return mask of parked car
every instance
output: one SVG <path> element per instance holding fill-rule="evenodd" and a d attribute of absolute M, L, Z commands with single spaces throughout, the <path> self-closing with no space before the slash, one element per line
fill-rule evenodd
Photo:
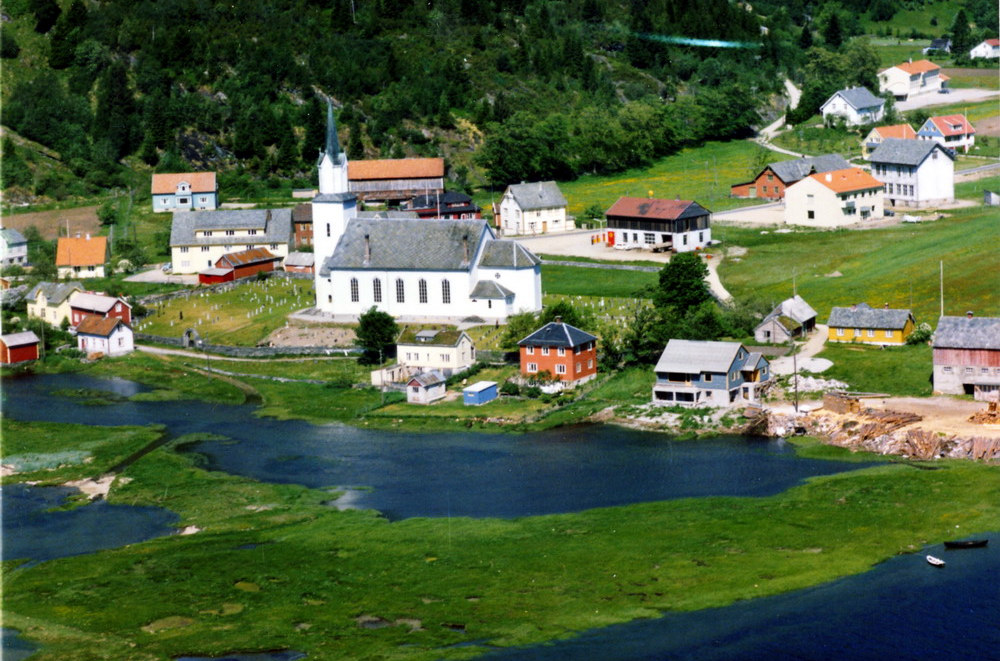
<path fill-rule="evenodd" d="M 884 212 L 884 216 L 888 217 L 892 217 L 895 216 L 895 212 L 891 209 L 885 209 Z"/>

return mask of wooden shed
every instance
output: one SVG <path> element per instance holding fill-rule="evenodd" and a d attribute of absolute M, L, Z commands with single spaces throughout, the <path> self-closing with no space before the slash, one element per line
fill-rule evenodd
<path fill-rule="evenodd" d="M 0 336 L 0 364 L 9 365 L 38 359 L 40 339 L 31 331 L 7 334 Z"/>
<path fill-rule="evenodd" d="M 480 381 L 463 388 L 463 403 L 466 405 L 481 405 L 498 398 L 498 390 L 496 382 L 488 381 Z"/>
<path fill-rule="evenodd" d="M 435 370 L 417 374 L 408 381 L 406 390 L 408 403 L 429 404 L 446 396 L 446 381 L 443 375 Z"/>

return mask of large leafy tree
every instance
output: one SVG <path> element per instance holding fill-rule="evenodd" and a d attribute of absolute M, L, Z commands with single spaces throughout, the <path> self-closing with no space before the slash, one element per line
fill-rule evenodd
<path fill-rule="evenodd" d="M 360 360 L 361 364 L 369 365 L 378 363 L 380 358 L 384 359 L 393 356 L 395 351 L 395 342 L 399 332 L 399 328 L 392 316 L 385 312 L 377 309 L 373 306 L 359 317 L 359 325 L 356 333 L 358 345 L 364 350 Z"/>
<path fill-rule="evenodd" d="M 708 301 L 712 298 L 707 282 L 708 268 L 696 252 L 686 252 L 675 255 L 660 271 L 658 285 L 654 291 L 653 298 L 654 304 L 660 308 L 672 308 L 676 314 L 682 315 Z"/>

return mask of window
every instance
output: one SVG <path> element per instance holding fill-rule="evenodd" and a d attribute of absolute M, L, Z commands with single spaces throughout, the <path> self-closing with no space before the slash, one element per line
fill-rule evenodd
<path fill-rule="evenodd" d="M 541 355 L 546 356 L 550 355 L 550 351 L 549 347 L 542 347 L 541 350 Z"/>
<path fill-rule="evenodd" d="M 887 189 L 887 193 L 891 195 L 892 193 L 893 195 L 893 184 L 891 183 L 887 183 L 889 184 L 886 184 Z"/>
<path fill-rule="evenodd" d="M 867 329 L 867 336 L 870 337 L 875 337 L 875 330 L 873 329 Z"/>
<path fill-rule="evenodd" d="M 208 246 L 202 246 L 201 249 L 202 252 L 208 252 L 210 251 L 210 247 Z"/>
<path fill-rule="evenodd" d="M 594 368 L 593 367 L 593 359 L 588 359 L 587 364 L 588 369 Z"/>
<path fill-rule="evenodd" d="M 565 348 L 563 347 L 559 347 L 557 350 L 557 355 L 560 356 L 565 356 Z"/>
<path fill-rule="evenodd" d="M 815 211 L 811 210 L 807 210 L 807 219 L 811 220 L 816 218 L 815 217 Z"/>
<path fill-rule="evenodd" d="M 448 363 L 450 362 L 450 355 L 448 354 L 440 354 L 440 356 L 441 362 Z"/>
<path fill-rule="evenodd" d="M 450 282 L 447 280 L 442 280 L 441 286 L 442 288 L 442 304 L 450 304 L 451 302 Z"/>
<path fill-rule="evenodd" d="M 713 378 L 713 375 L 709 373 L 705 373 L 703 381 L 706 383 L 711 383 Z"/>
<path fill-rule="evenodd" d="M 557 364 L 555 367 L 556 374 L 566 374 L 566 366 L 563 364 Z"/>
<path fill-rule="evenodd" d="M 418 282 L 418 296 L 420 304 L 424 304 L 428 303 L 427 283 L 425 279 L 420 279 Z"/>
<path fill-rule="evenodd" d="M 395 283 L 396 295 L 396 302 L 401 303 L 405 302 L 405 293 L 404 282 L 401 278 L 397 278 Z"/>
<path fill-rule="evenodd" d="M 527 372 L 532 373 L 534 373 L 538 371 L 537 363 L 534 363 L 531 362 L 527 363 Z"/>
<path fill-rule="evenodd" d="M 332 303 L 332 295 L 328 295 L 328 303 Z"/>
<path fill-rule="evenodd" d="M 351 302 L 359 302 L 359 284 L 357 278 L 351 278 L 350 283 L 350 292 Z"/>
<path fill-rule="evenodd" d="M 116 303 L 115 308 L 116 311 L 119 312 L 121 311 L 121 303 Z"/>
<path fill-rule="evenodd" d="M 278 244 L 277 243 L 274 243 L 270 244 L 270 249 L 273 250 L 277 249 L 278 248 Z"/>
<path fill-rule="evenodd" d="M 859 337 L 862 335 L 861 329 L 857 328 L 855 328 L 854 331 L 854 336 Z"/>
<path fill-rule="evenodd" d="M 180 198 L 179 201 L 180 204 L 187 204 L 189 203 L 189 199 L 187 198 Z"/>
<path fill-rule="evenodd" d="M 894 331 L 892 330 L 885 330 L 884 333 L 886 338 L 891 340 L 894 336 Z"/>
<path fill-rule="evenodd" d="M 981 370 L 981 374 L 985 374 L 983 375 L 989 374 L 989 368 L 985 367 L 982 367 Z"/>
<path fill-rule="evenodd" d="M 655 243 L 655 234 L 650 232 L 646 232 L 648 233 L 644 233 L 644 244 L 651 245 Z"/>
<path fill-rule="evenodd" d="M 205 231 L 204 234 L 205 237 L 211 237 L 213 234 L 213 232 L 211 231 Z"/>
<path fill-rule="evenodd" d="M 972 367 L 966 367 L 964 371 L 965 371 L 966 374 L 973 374 L 974 372 L 974 368 Z"/>
<path fill-rule="evenodd" d="M 840 337 L 844 336 L 845 330 L 844 328 L 837 328 L 836 331 L 837 336 Z"/>
<path fill-rule="evenodd" d="M 377 278 L 372 281 L 373 291 L 373 298 L 374 302 L 378 303 L 382 302 L 382 290 L 381 281 Z"/>
<path fill-rule="evenodd" d="M 225 235 L 228 236 L 235 236 L 235 230 L 225 230 Z"/>
<path fill-rule="evenodd" d="M 331 236 L 331 227 L 329 223 L 327 223 L 326 226 L 326 236 L 329 237 Z"/>
<path fill-rule="evenodd" d="M 526 349 L 526 355 L 534 355 L 534 347 L 532 346 L 527 346 Z"/>
<path fill-rule="evenodd" d="M 581 373 L 582 371 L 582 364 L 578 362 L 576 364 L 576 373 Z"/>
<path fill-rule="evenodd" d="M 950 374 L 953 373 L 953 368 L 950 366 L 944 366 L 942 370 L 942 372 L 946 374 Z"/>
<path fill-rule="evenodd" d="M 189 247 L 187 246 L 183 246 L 180 248 L 180 252 L 183 253 L 188 253 L 189 249 Z"/>

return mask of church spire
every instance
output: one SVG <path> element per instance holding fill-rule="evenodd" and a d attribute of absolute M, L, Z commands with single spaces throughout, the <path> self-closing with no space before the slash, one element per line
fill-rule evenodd
<path fill-rule="evenodd" d="M 327 104 L 328 109 L 327 116 L 327 122 L 326 145 L 325 153 L 335 160 L 340 153 L 340 149 L 336 126 L 333 111 L 332 104 L 328 99 Z"/>

